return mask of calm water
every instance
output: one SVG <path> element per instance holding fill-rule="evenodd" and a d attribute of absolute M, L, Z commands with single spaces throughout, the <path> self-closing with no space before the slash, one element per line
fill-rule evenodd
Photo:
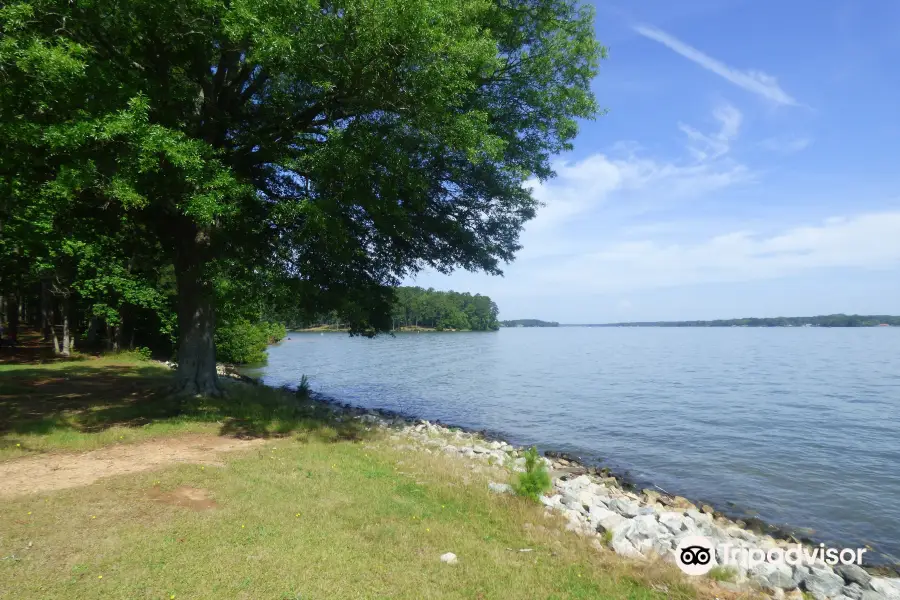
<path fill-rule="evenodd" d="M 270 349 L 264 380 L 273 385 L 294 384 L 306 373 L 314 390 L 357 405 L 391 409 L 462 426 L 498 432 L 511 442 L 567 451 L 629 472 L 633 478 L 734 511 L 749 510 L 768 522 L 812 529 L 819 540 L 850 545 L 866 543 L 893 557 L 900 557 L 900 329 L 742 328 L 561 328 L 557 329 L 507 329 L 494 333 L 419 333 L 369 339 L 350 338 L 342 334 L 291 334 L 292 339 Z"/>

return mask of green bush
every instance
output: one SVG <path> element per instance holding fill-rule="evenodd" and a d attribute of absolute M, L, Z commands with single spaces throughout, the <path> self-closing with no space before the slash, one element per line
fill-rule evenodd
<path fill-rule="evenodd" d="M 269 344 L 279 341 L 287 334 L 283 324 L 266 322 L 252 323 L 244 318 L 220 324 L 217 328 L 215 340 L 216 346 L 217 361 L 236 364 L 261 363 L 266 361 L 266 349 Z"/>
<path fill-rule="evenodd" d="M 518 495 L 528 498 L 534 501 L 538 501 L 540 495 L 550 490 L 552 486 L 551 480 L 544 463 L 540 458 L 536 448 L 532 447 L 525 452 L 525 472 L 520 473 L 518 479 L 513 485 L 514 489 Z"/>

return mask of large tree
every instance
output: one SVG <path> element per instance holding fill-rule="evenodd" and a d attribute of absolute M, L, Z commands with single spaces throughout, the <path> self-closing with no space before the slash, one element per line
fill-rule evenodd
<path fill-rule="evenodd" d="M 525 181 L 551 177 L 550 157 L 569 148 L 580 118 L 591 118 L 598 111 L 590 86 L 604 51 L 594 39 L 592 11 L 567 0 L 11 0 L 0 11 L 0 138 L 11 140 L 9 155 L 0 161 L 8 212 L 52 198 L 77 214 L 113 213 L 121 231 L 140 233 L 149 255 L 174 265 L 178 289 L 179 383 L 187 393 L 217 393 L 214 364 L 215 281 L 231 280 L 255 298 L 265 295 L 319 313 L 340 307 L 356 329 L 389 329 L 392 285 L 425 266 L 445 272 L 458 267 L 500 274 L 500 264 L 513 259 L 522 225 L 535 214 L 536 203 Z M 113 253 L 117 265 L 127 257 L 124 250 Z"/>

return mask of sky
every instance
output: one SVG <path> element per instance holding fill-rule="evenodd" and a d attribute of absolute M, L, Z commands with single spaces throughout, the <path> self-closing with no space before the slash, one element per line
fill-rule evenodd
<path fill-rule="evenodd" d="M 501 319 L 534 318 L 572 323 L 815 315 L 837 313 L 900 314 L 900 2 L 895 0 L 690 0 L 645 0 L 615 3 L 595 1 L 597 38 L 610 52 L 592 86 L 605 115 L 582 124 L 573 151 L 555 158 L 555 179 L 529 182 L 543 206 L 521 235 L 522 248 L 500 277 L 457 271 L 449 276 L 424 271 L 406 284 L 490 295 L 500 308 Z"/>

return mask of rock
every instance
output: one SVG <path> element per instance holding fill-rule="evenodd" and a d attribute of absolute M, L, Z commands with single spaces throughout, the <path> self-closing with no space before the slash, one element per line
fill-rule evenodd
<path fill-rule="evenodd" d="M 686 510 L 696 510 L 696 506 L 688 500 L 680 496 L 675 496 L 670 505 L 674 508 Z"/>
<path fill-rule="evenodd" d="M 669 511 L 660 513 L 659 518 L 659 522 L 675 535 L 688 529 L 685 516 L 681 513 Z"/>
<path fill-rule="evenodd" d="M 640 507 L 636 504 L 621 498 L 617 498 L 612 500 L 609 504 L 610 509 L 613 510 L 623 516 L 628 518 L 632 518 L 638 516 L 639 509 Z"/>
<path fill-rule="evenodd" d="M 843 595 L 854 600 L 861 600 L 863 593 L 863 589 L 859 584 L 855 583 L 851 583 L 844 587 L 841 592 Z"/>
<path fill-rule="evenodd" d="M 513 494 L 514 492 L 513 488 L 508 484 L 504 483 L 490 482 L 488 485 L 489 491 L 500 494 Z"/>
<path fill-rule="evenodd" d="M 458 560 L 457 556 L 453 552 L 449 552 L 440 556 L 440 561 L 443 563 L 452 565 L 457 564 Z"/>
<path fill-rule="evenodd" d="M 772 598 L 775 600 L 784 600 L 785 596 L 785 591 L 780 588 L 776 588 L 772 590 Z"/>
<path fill-rule="evenodd" d="M 856 583 L 862 588 L 867 588 L 873 577 L 861 567 L 855 564 L 836 564 L 833 568 L 836 573 L 844 578 L 848 584 Z"/>
<path fill-rule="evenodd" d="M 615 535 L 611 544 L 614 551 L 618 554 L 627 557 L 638 558 L 642 558 L 643 556 L 631 542 L 627 538 L 623 537 L 616 538 Z"/>
<path fill-rule="evenodd" d="M 811 566 L 802 583 L 803 587 L 817 600 L 821 600 L 838 595 L 844 586 L 844 582 L 843 577 L 833 572 L 830 568 L 824 567 Z"/>
<path fill-rule="evenodd" d="M 881 593 L 876 591 L 870 590 L 863 590 L 859 600 L 887 600 L 888 597 Z"/>
<path fill-rule="evenodd" d="M 894 584 L 885 578 L 875 577 L 870 580 L 869 587 L 873 590 L 883 595 L 889 600 L 900 600 L 900 583 Z"/>
<path fill-rule="evenodd" d="M 490 451 L 486 448 L 478 445 L 474 445 L 471 450 L 476 454 L 485 454 L 489 452 Z"/>
<path fill-rule="evenodd" d="M 649 489 L 644 489 L 643 494 L 645 498 L 648 503 L 658 502 L 661 496 L 659 492 L 655 490 Z"/>
<path fill-rule="evenodd" d="M 787 592 L 785 595 L 785 600 L 804 600 L 804 595 L 799 589 L 795 589 L 795 590 Z"/>
<path fill-rule="evenodd" d="M 715 512 L 714 511 L 713 507 L 707 504 L 703 504 L 700 508 L 701 512 L 708 514 L 712 514 Z"/>
<path fill-rule="evenodd" d="M 597 531 L 601 533 L 613 530 L 622 523 L 626 521 L 626 519 L 617 513 L 610 511 L 606 511 L 607 514 L 595 520 L 593 518 L 591 521 Z"/>
<path fill-rule="evenodd" d="M 784 563 L 761 563 L 753 567 L 748 574 L 750 579 L 764 588 L 769 589 L 791 589 L 797 586 L 790 566 Z"/>
<path fill-rule="evenodd" d="M 538 500 L 545 506 L 549 508 L 555 508 L 560 505 L 560 496 L 556 495 L 550 496 L 541 495 Z"/>
<path fill-rule="evenodd" d="M 502 443 L 498 441 L 494 441 L 489 444 L 489 448 L 493 450 L 499 450 L 503 448 L 503 443 Z"/>

